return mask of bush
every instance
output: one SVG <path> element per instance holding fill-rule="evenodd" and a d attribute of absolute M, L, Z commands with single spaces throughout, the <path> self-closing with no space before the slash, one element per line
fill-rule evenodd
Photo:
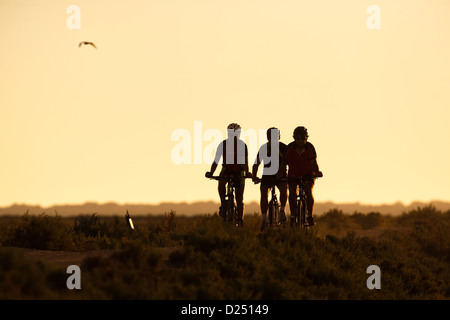
<path fill-rule="evenodd" d="M 383 218 L 380 213 L 376 212 L 371 212 L 367 214 L 359 213 L 356 212 L 349 217 L 355 222 L 364 230 L 365 230 L 381 226 L 383 222 Z"/>
<path fill-rule="evenodd" d="M 43 213 L 37 216 L 25 214 L 17 225 L 13 226 L 11 230 L 9 230 L 9 238 L 3 241 L 5 245 L 38 249 L 57 250 L 62 250 L 73 249 L 73 243 L 69 232 L 69 228 L 64 224 L 60 216 L 51 217 Z"/>
<path fill-rule="evenodd" d="M 79 297 L 94 299 L 334 299 L 450 299 L 450 213 L 442 213 L 430 207 L 406 213 L 399 217 L 383 216 L 378 213 L 348 215 L 339 210 L 332 210 L 316 220 L 318 225 L 310 230 L 286 227 L 268 228 L 263 232 L 259 231 L 260 216 L 246 216 L 243 229 L 221 221 L 216 214 L 191 218 L 177 217 L 173 211 L 161 216 L 135 219 L 136 230 L 127 230 L 125 222 L 117 218 L 100 218 L 95 215 L 76 218 L 72 229 L 58 217 L 38 216 L 26 216 L 0 224 L 1 230 L 7 231 L 2 237 L 2 244 L 44 248 L 70 248 L 71 244 L 78 248 L 122 248 L 107 256 L 87 258 L 83 264 L 83 289 Z M 60 284 L 68 275 L 42 265 L 26 262 L 14 253 L 0 251 L 0 290 L 11 290 L 13 297 L 69 297 Z M 369 290 L 366 286 L 368 265 L 378 265 L 381 269 L 382 290 Z M 382 226 L 386 230 L 375 237 L 358 237 L 359 231 Z M 14 277 L 18 277 L 17 287 L 11 282 Z M 168 250 L 158 247 L 177 246 Z M 30 273 L 22 276 L 17 270 Z"/>
<path fill-rule="evenodd" d="M 332 209 L 322 215 L 317 219 L 318 223 L 323 224 L 328 230 L 334 231 L 338 233 L 346 230 L 354 226 L 354 222 L 350 219 L 348 215 L 344 214 L 342 210 Z"/>
<path fill-rule="evenodd" d="M 90 216 L 80 216 L 75 218 L 73 231 L 77 234 L 82 234 L 87 237 L 94 237 L 106 235 L 108 232 L 108 227 L 106 222 L 101 222 L 99 217 L 95 213 Z"/>

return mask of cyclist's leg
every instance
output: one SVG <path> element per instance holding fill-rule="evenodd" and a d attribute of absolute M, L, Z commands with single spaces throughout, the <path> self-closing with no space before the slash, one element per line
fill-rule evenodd
<path fill-rule="evenodd" d="M 225 200 L 226 192 L 226 180 L 219 180 L 218 185 L 218 189 L 219 195 L 221 202 L 221 204 L 223 204 Z"/>
<path fill-rule="evenodd" d="M 280 219 L 283 223 L 286 220 L 285 209 L 287 201 L 288 195 L 288 186 L 286 181 L 282 181 L 277 184 L 280 194 Z"/>
<path fill-rule="evenodd" d="M 301 227 L 302 227 L 308 224 L 306 222 L 307 209 L 306 202 L 306 198 L 303 198 L 303 196 L 300 200 L 300 208 L 296 208 L 299 212 L 299 222 Z"/>
<path fill-rule="evenodd" d="M 312 191 L 313 190 L 314 182 L 312 179 L 311 181 L 307 181 L 304 185 L 304 187 L 306 198 L 307 216 L 305 217 L 307 222 L 310 226 L 315 224 L 313 216 L 314 199 Z"/>
<path fill-rule="evenodd" d="M 289 183 L 289 198 L 288 196 L 289 201 L 290 215 L 291 221 L 295 219 L 295 215 L 297 204 L 296 206 L 297 196 L 297 191 L 298 185 L 294 183 Z"/>
<path fill-rule="evenodd" d="M 222 179 L 218 181 L 218 191 L 220 199 L 221 205 L 219 214 L 222 218 L 226 218 L 226 214 L 227 206 L 225 196 L 226 198 L 226 187 L 227 181 L 224 179 Z M 220 172 L 219 176 L 224 177 L 226 177 L 226 173 L 225 168 L 222 168 L 221 172 Z"/>
<path fill-rule="evenodd" d="M 270 190 L 270 188 L 265 184 L 261 182 L 260 191 L 261 196 L 260 201 L 260 206 L 262 216 L 267 214 L 268 204 L 268 198 Z"/>
<path fill-rule="evenodd" d="M 264 229 L 267 224 L 267 217 L 268 203 L 268 199 L 269 189 L 266 184 L 261 181 L 260 190 L 260 204 L 262 219 L 261 225 L 261 229 Z"/>
<path fill-rule="evenodd" d="M 245 178 L 238 178 L 238 181 L 235 182 L 235 189 L 236 197 L 237 209 L 238 221 L 240 225 L 241 225 L 244 218 L 244 207 L 243 198 L 245 183 Z"/>
<path fill-rule="evenodd" d="M 241 224 L 244 218 L 244 212 L 243 193 L 243 189 L 242 187 L 240 188 L 236 188 L 236 196 L 237 210 L 237 214 L 238 222 Z"/>

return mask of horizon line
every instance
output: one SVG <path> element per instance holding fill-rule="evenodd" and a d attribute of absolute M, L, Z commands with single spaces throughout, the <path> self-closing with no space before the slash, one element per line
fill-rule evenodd
<path fill-rule="evenodd" d="M 49 208 L 63 206 L 73 206 L 96 205 L 102 206 L 103 205 L 132 206 L 157 206 L 170 204 L 179 205 L 185 204 L 186 205 L 190 205 L 202 203 L 218 203 L 220 201 L 208 199 L 210 200 L 180 201 L 162 201 L 157 203 L 131 202 L 125 202 L 109 201 L 101 202 L 89 200 L 83 202 L 45 205 L 39 204 L 34 204 L 23 202 L 22 203 L 14 202 L 9 205 L 0 205 L 0 209 L 4 209 L 16 206 L 24 206 L 45 208 Z M 431 204 L 434 202 L 450 204 L 450 200 L 433 199 L 428 201 L 422 200 L 414 200 L 407 203 L 399 200 L 392 202 L 370 203 L 366 203 L 355 200 L 356 201 L 346 201 L 340 202 L 332 200 L 315 201 L 315 204 L 323 204 L 346 205 L 376 206 L 388 206 L 401 205 L 407 207 L 418 203 L 427 204 Z M 246 201 L 247 204 L 260 203 L 257 200 Z"/>

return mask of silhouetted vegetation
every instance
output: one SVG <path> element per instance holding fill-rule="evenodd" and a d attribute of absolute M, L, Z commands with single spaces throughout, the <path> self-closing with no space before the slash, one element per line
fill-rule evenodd
<path fill-rule="evenodd" d="M 129 229 L 122 217 L 103 217 L 95 214 L 68 218 L 43 214 L 37 216 L 5 217 L 0 219 L 0 298 L 53 299 L 57 298 L 124 299 L 450 299 L 450 212 L 441 212 L 432 207 L 424 207 L 393 217 L 375 212 L 346 214 L 336 208 L 316 218 L 317 226 L 309 230 L 292 229 L 288 226 L 259 232 L 260 215 L 246 215 L 244 227 L 239 229 L 221 222 L 217 214 L 189 218 L 177 215 L 172 211 L 162 216 L 139 216 L 133 218 L 135 230 Z M 64 269 L 49 262 L 38 262 L 23 258 L 20 250 L 14 247 L 72 251 L 116 249 L 110 256 L 98 256 L 85 259 L 82 265 L 82 290 L 68 290 L 64 284 L 68 276 Z M 369 265 L 378 265 L 381 270 L 381 290 L 369 290 L 366 286 L 367 275 L 366 270 Z"/>

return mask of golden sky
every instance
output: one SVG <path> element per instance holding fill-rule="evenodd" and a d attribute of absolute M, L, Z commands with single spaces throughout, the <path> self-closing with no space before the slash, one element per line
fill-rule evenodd
<path fill-rule="evenodd" d="M 230 0 L 64 1 L 0 0 L 0 206 L 21 203 L 46 205 L 84 202 L 153 203 L 172 201 L 218 200 L 216 182 L 203 178 L 210 165 L 203 156 L 219 143 L 208 138 L 209 133 L 226 135 L 226 125 L 237 121 L 249 133 L 264 131 L 273 125 L 281 129 L 281 141 L 289 143 L 295 126 L 305 125 L 318 154 L 318 163 L 325 177 L 317 181 L 314 192 L 316 201 L 379 203 L 450 200 L 450 124 L 450 1 L 324 0 L 320 1 Z M 191 163 L 174 164 L 173 149 L 182 141 L 172 139 L 174 132 L 188 132 L 191 136 Z M 244 201 L 259 200 L 259 187 L 247 180 Z M 80 28 L 69 29 L 67 22 L 74 21 L 67 7 L 75 4 L 80 10 Z M 380 29 L 369 29 L 367 21 L 374 17 L 370 5 L 378 6 Z M 251 162 L 263 141 L 249 143 Z M 78 47 L 79 41 L 93 41 L 98 49 L 88 46 Z"/>

